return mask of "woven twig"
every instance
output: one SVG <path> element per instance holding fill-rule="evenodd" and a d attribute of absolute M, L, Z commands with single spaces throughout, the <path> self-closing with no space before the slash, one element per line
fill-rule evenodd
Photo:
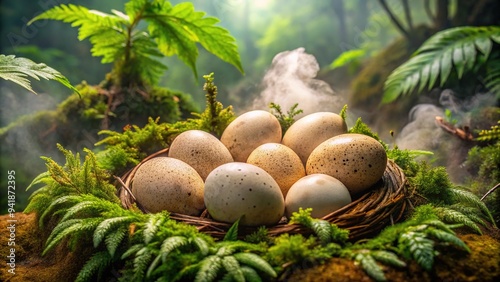
<path fill-rule="evenodd" d="M 411 205 L 407 182 L 403 172 L 393 161 L 389 160 L 386 170 L 381 180 L 367 193 L 355 199 L 349 204 L 321 218 L 335 224 L 339 227 L 350 231 L 350 240 L 357 240 L 365 238 L 377 233 L 386 226 L 400 221 Z M 206 210 L 199 217 L 170 212 L 170 218 L 195 226 L 201 231 L 216 238 L 223 238 L 231 224 L 212 220 Z M 118 190 L 122 205 L 126 208 L 131 208 L 135 203 L 143 212 L 148 213 L 140 204 L 136 202 L 130 188 L 131 182 L 138 168 L 147 160 L 165 154 L 169 149 L 165 149 L 149 156 L 136 166 L 118 179 L 120 183 Z M 273 226 L 268 226 L 268 235 L 275 236 L 283 233 L 296 234 L 311 234 L 311 230 L 300 225 L 287 223 L 285 217 L 279 223 Z M 255 227 L 246 227 L 240 226 L 239 234 L 240 238 L 257 230 Z"/>

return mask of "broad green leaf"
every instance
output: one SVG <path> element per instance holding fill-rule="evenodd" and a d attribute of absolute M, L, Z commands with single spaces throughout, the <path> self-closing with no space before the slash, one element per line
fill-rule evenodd
<path fill-rule="evenodd" d="M 422 69 L 421 74 L 420 83 L 419 87 L 418 92 L 420 92 L 424 89 L 427 84 L 430 74 L 430 65 L 425 65 Z"/>
<path fill-rule="evenodd" d="M 452 67 L 452 54 L 453 50 L 449 50 L 444 52 L 441 58 L 440 80 L 440 86 L 443 86 L 447 79 L 451 71 Z"/>
<path fill-rule="evenodd" d="M 68 80 L 68 79 L 56 70 L 47 66 L 46 64 L 40 63 L 38 64 L 26 58 L 18 57 L 17 58 L 13 55 L 7 55 L 0 54 L 0 78 L 11 81 L 23 87 L 36 95 L 36 93 L 32 88 L 28 76 L 37 80 L 41 78 L 48 80 L 55 80 L 75 92 L 79 94 L 79 92 Z"/>
<path fill-rule="evenodd" d="M 475 42 L 475 44 L 478 50 L 484 54 L 485 58 L 487 58 L 492 48 L 492 43 L 490 39 L 486 37 L 482 37 L 484 38 L 478 38 Z"/>
<path fill-rule="evenodd" d="M 464 71 L 465 66 L 464 57 L 462 46 L 460 46 L 453 50 L 453 63 L 455 66 L 459 80 L 462 76 Z"/>
<path fill-rule="evenodd" d="M 474 64 L 476 57 L 477 52 L 476 50 L 473 42 L 465 42 L 463 46 L 464 56 L 465 61 L 466 69 L 471 69 L 474 65 Z"/>
<path fill-rule="evenodd" d="M 432 89 L 440 73 L 440 64 L 439 60 L 434 60 L 434 61 L 431 66 L 430 73 L 430 75 L 428 87 L 429 90 Z"/>

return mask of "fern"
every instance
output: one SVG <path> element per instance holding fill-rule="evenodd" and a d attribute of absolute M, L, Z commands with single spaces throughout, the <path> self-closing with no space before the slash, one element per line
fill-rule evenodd
<path fill-rule="evenodd" d="M 129 230 L 129 228 L 125 226 L 121 226 L 108 234 L 105 239 L 105 244 L 108 252 L 111 257 L 115 256 L 116 251 L 128 234 Z"/>
<path fill-rule="evenodd" d="M 289 224 L 300 224 L 306 227 L 311 229 L 318 237 L 323 245 L 325 245 L 333 241 L 340 243 L 344 243 L 348 240 L 349 234 L 348 230 L 338 228 L 338 226 L 329 222 L 325 220 L 312 218 L 311 215 L 312 209 L 310 208 L 305 209 L 299 208 L 299 212 L 294 212 L 290 219 Z"/>
<path fill-rule="evenodd" d="M 491 213 L 485 204 L 472 192 L 456 188 L 455 189 L 451 189 L 451 193 L 455 201 L 459 202 L 462 204 L 470 206 L 474 208 L 476 208 L 481 211 L 483 215 L 487 217 L 490 222 L 495 226 L 495 222 Z"/>
<path fill-rule="evenodd" d="M 132 216 L 123 216 L 119 217 L 114 217 L 103 220 L 96 228 L 94 232 L 93 238 L 94 248 L 97 248 L 103 240 L 109 233 L 113 231 L 113 228 L 116 229 L 116 225 L 122 225 L 123 227 L 124 223 L 127 226 L 131 223 L 137 220 L 137 218 Z"/>
<path fill-rule="evenodd" d="M 475 140 L 480 141 L 500 141 L 500 120 L 499 120 L 496 125 L 491 126 L 491 128 L 489 129 L 485 129 L 481 130 L 478 134 L 479 136 L 475 138 Z M 500 85 L 500 82 L 497 84 Z"/>
<path fill-rule="evenodd" d="M 75 92 L 79 94 L 79 91 L 73 86 L 71 84 L 66 77 L 54 69 L 42 63 L 38 64 L 26 58 L 19 57 L 17 58 L 13 55 L 7 55 L 0 54 L 0 78 L 11 81 L 23 87 L 36 95 L 36 92 L 32 89 L 31 84 L 27 77 L 33 78 L 37 80 L 41 78 L 48 80 L 55 80 Z"/>
<path fill-rule="evenodd" d="M 426 86 L 429 90 L 437 84 L 443 86 L 454 68 L 459 79 L 468 71 L 472 71 L 474 67 L 481 64 L 487 60 L 493 47 L 493 42 L 500 43 L 500 27 L 496 26 L 482 27 L 470 27 L 466 26 L 462 27 L 451 28 L 437 33 L 427 40 L 416 52 L 412 58 L 405 63 L 394 70 L 387 79 L 385 83 L 382 103 L 388 103 L 393 101 L 401 95 L 407 95 L 417 88 L 420 93 Z M 500 64 L 490 64 L 491 69 L 489 73 L 498 73 L 500 68 Z"/>
<path fill-rule="evenodd" d="M 93 281 L 93 279 L 97 273 L 99 277 L 104 271 L 112 262 L 112 256 L 108 252 L 102 251 L 97 253 L 96 253 L 87 261 L 78 274 L 77 278 L 74 280 L 77 282 Z M 98 282 L 102 279 L 97 279 Z"/>
<path fill-rule="evenodd" d="M 223 239 L 223 241 L 236 241 L 238 238 L 238 230 L 240 218 L 234 222 L 230 228 L 226 233 Z"/>
<path fill-rule="evenodd" d="M 245 282 L 245 278 L 243 272 L 239 263 L 237 259 L 233 256 L 224 256 L 222 260 L 222 264 L 228 275 L 230 275 L 233 281 L 240 282 Z"/>
<path fill-rule="evenodd" d="M 425 233 L 420 232 L 407 231 L 400 236 L 399 243 L 401 250 L 405 257 L 414 259 L 419 265 L 427 271 L 429 271 L 432 269 L 434 262 L 434 257 L 436 254 L 434 250 L 434 242 L 426 237 Z"/>
<path fill-rule="evenodd" d="M 91 52 L 93 56 L 102 57 L 102 63 L 109 63 L 114 62 L 113 74 L 118 77 L 117 85 L 155 85 L 166 68 L 164 64 L 159 61 L 162 57 L 176 55 L 192 69 L 193 73 L 197 78 L 197 72 L 195 63 L 198 55 L 197 43 L 201 44 L 206 50 L 223 60 L 235 66 L 239 71 L 243 71 L 235 40 L 226 29 L 216 26 L 218 19 L 211 17 L 206 17 L 204 13 L 195 11 L 192 3 L 183 3 L 173 6 L 167 1 L 137 0 L 131 0 L 125 6 L 125 12 L 113 11 L 109 14 L 72 4 L 56 6 L 34 17 L 28 24 L 38 20 L 60 20 L 79 28 L 78 39 L 83 40 L 88 38 L 93 45 Z M 147 31 L 141 29 L 145 26 Z"/>
<path fill-rule="evenodd" d="M 275 271 L 269 264 L 269 263 L 259 256 L 253 253 L 244 252 L 240 252 L 233 255 L 238 262 L 246 265 L 260 271 L 273 278 L 277 278 L 277 274 Z"/>
<path fill-rule="evenodd" d="M 355 257 L 355 261 L 359 263 L 368 275 L 376 281 L 386 281 L 386 279 L 383 271 L 380 266 L 376 263 L 375 259 L 369 254 L 362 253 L 358 253 Z"/>
<path fill-rule="evenodd" d="M 458 223 L 463 224 L 463 225 L 468 227 L 474 231 L 478 234 L 482 234 L 482 232 L 478 226 L 466 215 L 460 212 L 450 208 L 446 207 L 435 207 L 436 211 L 439 216 L 443 221 L 455 224 Z"/>
<path fill-rule="evenodd" d="M 159 213 L 152 215 L 146 223 L 143 231 L 144 241 L 145 244 L 149 244 L 152 240 L 156 234 L 162 224 L 167 220 L 168 220 L 168 214 L 166 213 Z"/>

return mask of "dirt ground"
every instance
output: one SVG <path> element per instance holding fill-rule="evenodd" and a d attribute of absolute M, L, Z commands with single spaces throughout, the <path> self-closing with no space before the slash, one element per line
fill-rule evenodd
<path fill-rule="evenodd" d="M 29 214 L 16 213 L 13 219 L 6 215 L 0 216 L 0 253 L 3 259 L 0 269 L 0 281 L 32 281 L 36 282 L 55 281 L 73 281 L 81 267 L 89 257 L 91 249 L 82 249 L 71 252 L 67 248 L 60 246 L 42 257 L 43 244 L 48 234 L 41 231 L 37 226 L 35 215 Z M 440 249 L 433 272 L 425 272 L 415 263 L 411 263 L 407 267 L 400 269 L 384 267 L 385 274 L 388 281 L 482 281 L 500 281 L 500 234 L 498 230 L 481 235 L 469 234 L 460 235 L 460 238 L 472 249 L 470 254 L 451 248 Z M 350 260 L 337 258 L 333 258 L 322 265 L 307 265 L 288 270 L 281 280 L 286 281 L 350 281 L 372 281 L 359 266 Z M 13 253 L 15 257 L 15 264 L 8 265 Z M 9 246 L 9 242 L 15 242 L 15 245 Z M 15 223 L 15 229 L 10 225 Z"/>

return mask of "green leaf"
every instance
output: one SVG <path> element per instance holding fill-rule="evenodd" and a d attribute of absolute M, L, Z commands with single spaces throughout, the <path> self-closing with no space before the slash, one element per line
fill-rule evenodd
<path fill-rule="evenodd" d="M 128 234 L 129 230 L 129 228 L 125 226 L 122 226 L 117 229 L 109 234 L 105 239 L 106 249 L 107 247 L 108 253 L 112 256 L 110 257 L 114 257 L 116 250 L 123 240 Z"/>
<path fill-rule="evenodd" d="M 245 282 L 245 278 L 243 272 L 241 271 L 239 262 L 232 256 L 224 256 L 222 260 L 222 264 L 227 272 L 231 275 L 234 281 L 239 282 Z"/>
<path fill-rule="evenodd" d="M 159 214 L 153 214 L 146 223 L 143 231 L 144 241 L 145 244 L 149 244 L 155 235 L 159 228 L 165 221 L 167 219 L 165 214 L 161 213 L 157 213 Z"/>
<path fill-rule="evenodd" d="M 102 241 L 108 233 L 113 231 L 112 228 L 113 228 L 117 225 L 121 226 L 128 227 L 129 224 L 135 220 L 135 218 L 131 216 L 123 216 L 121 217 L 114 217 L 108 218 L 102 221 L 97 227 L 94 232 L 93 238 L 94 248 L 97 248 Z"/>
<path fill-rule="evenodd" d="M 174 236 L 166 238 L 163 242 L 161 246 L 160 253 L 164 262 L 166 262 L 168 254 L 174 250 L 178 248 L 187 244 L 188 244 L 188 240 L 186 237 L 180 236 Z"/>
<path fill-rule="evenodd" d="M 317 220 L 313 220 L 312 225 L 312 229 L 314 232 L 318 237 L 323 245 L 325 245 L 330 242 L 331 242 L 332 236 L 332 229 L 330 223 L 328 222 L 329 221 L 316 219 Z"/>
<path fill-rule="evenodd" d="M 335 69 L 346 65 L 350 63 L 358 60 L 362 58 L 366 55 L 366 51 L 362 49 L 351 49 L 353 50 L 349 50 L 342 53 L 330 64 L 329 68 L 331 69 Z"/>
<path fill-rule="evenodd" d="M 79 272 L 75 282 L 83 282 L 87 281 L 98 280 L 99 279 L 93 279 L 96 273 L 99 274 L 103 272 L 105 268 L 107 268 L 112 262 L 112 258 L 107 252 L 103 251 L 94 254 L 85 264 Z"/>
<path fill-rule="evenodd" d="M 48 80 L 55 80 L 73 91 L 80 94 L 78 90 L 68 81 L 68 79 L 56 70 L 42 63 L 38 64 L 26 58 L 18 57 L 17 58 L 13 55 L 7 55 L 0 54 L 0 78 L 11 81 L 23 87 L 36 95 L 36 92 L 31 88 L 31 84 L 27 77 L 30 77 L 39 80 L 42 78 Z"/>
<path fill-rule="evenodd" d="M 215 280 L 222 266 L 222 258 L 218 256 L 214 255 L 213 255 L 206 258 L 201 262 L 201 266 L 195 277 L 195 282 L 210 282 Z"/>
<path fill-rule="evenodd" d="M 355 260 L 360 263 L 363 269 L 367 274 L 377 282 L 386 281 L 386 278 L 384 273 L 380 266 L 376 263 L 375 259 L 372 257 L 370 253 L 364 254 L 366 253 L 360 253 L 356 255 Z"/>
<path fill-rule="evenodd" d="M 277 274 L 270 264 L 258 255 L 251 253 L 245 253 L 241 252 L 233 255 L 239 262 L 246 265 L 263 272 L 271 277 L 276 278 Z"/>
<path fill-rule="evenodd" d="M 382 103 L 388 103 L 396 100 L 399 96 L 411 94 L 418 84 L 418 92 L 422 92 L 426 85 L 428 89 L 432 89 L 435 85 L 438 77 L 441 77 L 439 85 L 443 86 L 446 82 L 453 68 L 460 79 L 465 71 L 473 71 L 475 63 L 484 64 L 493 48 L 493 41 L 498 43 L 496 40 L 500 31 L 500 27 L 496 26 L 486 27 L 473 27 L 465 26 L 444 30 L 437 33 L 424 42 L 411 58 L 393 71 L 386 80 L 384 86 L 384 94 L 382 99 Z"/>
<path fill-rule="evenodd" d="M 223 241 L 236 241 L 238 238 L 238 230 L 239 222 L 241 218 L 237 219 L 239 220 L 236 220 L 224 236 Z"/>

